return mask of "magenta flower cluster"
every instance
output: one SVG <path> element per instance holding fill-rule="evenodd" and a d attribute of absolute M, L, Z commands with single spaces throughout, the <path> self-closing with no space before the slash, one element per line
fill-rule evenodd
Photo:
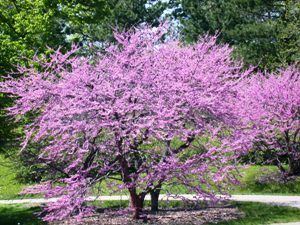
<path fill-rule="evenodd" d="M 252 76 L 240 82 L 237 92 L 239 96 L 235 101 L 233 105 L 235 105 L 234 109 L 244 134 L 243 139 L 252 144 L 253 149 L 260 152 L 265 152 L 269 155 L 268 162 L 278 166 L 281 171 L 285 174 L 292 175 L 300 175 L 300 72 L 299 67 L 293 66 L 280 70 L 276 73 L 263 73 L 259 72 Z M 284 164 L 288 164 L 288 169 L 284 168 Z"/>

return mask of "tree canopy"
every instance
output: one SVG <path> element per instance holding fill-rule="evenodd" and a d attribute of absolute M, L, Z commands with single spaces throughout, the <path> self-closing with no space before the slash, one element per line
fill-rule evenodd
<path fill-rule="evenodd" d="M 154 4 L 153 1 L 142 0 L 136 1 L 131 0 L 121 1 L 117 1 L 95 0 L 91 1 L 75 0 L 68 1 L 62 0 L 35 0 L 31 1 L 15 0 L 3 0 L 0 4 L 0 27 L 1 31 L 0 36 L 0 73 L 9 72 L 15 65 L 31 58 L 35 54 L 45 53 L 48 47 L 56 49 L 60 46 L 65 47 L 70 47 L 70 43 L 75 42 L 80 42 L 84 43 L 96 41 L 106 41 L 112 38 L 112 32 L 114 28 L 127 29 L 135 25 L 145 22 L 158 25 L 157 22 L 164 9 L 165 5 L 159 2 Z"/>
<path fill-rule="evenodd" d="M 47 208 L 46 220 L 63 219 L 75 214 L 79 219 L 85 214 L 91 213 L 91 209 L 84 204 L 89 189 L 98 182 L 105 179 L 113 185 L 113 179 L 119 179 L 123 182 L 117 188 L 128 189 L 135 218 L 140 218 L 145 196 L 166 182 L 175 182 L 183 184 L 205 199 L 217 199 L 212 185 L 223 194 L 227 183 L 235 182 L 234 176 L 230 172 L 234 167 L 234 160 L 240 151 L 239 139 L 232 139 L 235 133 L 232 129 L 235 123 L 230 104 L 235 95 L 233 89 L 240 78 L 249 75 L 249 71 L 242 71 L 242 65 L 231 60 L 232 49 L 225 45 L 216 45 L 216 37 L 207 37 L 192 46 L 182 46 L 179 41 L 171 40 L 161 41 L 165 31 L 165 27 L 159 27 L 156 31 L 151 28 L 116 34 L 117 43 L 107 48 L 105 54 L 99 56 L 96 62 L 90 63 L 89 58 L 77 57 L 69 57 L 76 52 L 76 48 L 65 54 L 58 51 L 51 56 L 51 61 L 46 63 L 37 61 L 44 69 L 40 71 L 33 68 L 20 67 L 20 72 L 27 75 L 20 79 L 12 79 L 2 83 L 0 90 L 17 97 L 16 104 L 9 111 L 17 117 L 32 113 L 36 115 L 26 127 L 26 138 L 23 144 L 23 151 L 27 151 L 26 147 L 31 143 L 42 143 L 37 159 L 43 159 L 45 163 L 59 166 L 64 176 L 54 176 L 47 182 L 31 189 L 29 193 L 43 193 L 47 197 L 59 197 L 58 202 L 50 203 Z M 204 142 L 200 141 L 201 136 L 208 139 Z"/>
<path fill-rule="evenodd" d="M 277 74 L 260 73 L 243 80 L 238 87 L 238 93 L 234 111 L 237 112 L 237 117 L 241 120 L 243 125 L 241 129 L 246 130 L 244 140 L 248 140 L 253 144 L 251 148 L 259 154 L 263 153 L 267 153 L 269 157 L 267 163 L 271 163 L 278 166 L 281 171 L 284 175 L 300 175 L 300 111 L 299 107 L 300 103 L 300 70 L 294 67 L 290 67 L 286 69 L 281 69 Z M 287 170 L 284 166 L 284 163 L 288 165 Z"/>
<path fill-rule="evenodd" d="M 31 154 L 34 147 L 33 163 L 42 163 L 50 167 L 48 181 L 27 189 L 27 193 L 42 193 L 47 198 L 58 197 L 58 202 L 51 202 L 45 207 L 46 213 L 44 219 L 50 221 L 72 217 L 80 219 L 94 210 L 85 202 L 91 188 L 103 180 L 112 186 L 128 190 L 134 219 L 141 219 L 145 195 L 161 189 L 163 184 L 176 182 L 186 186 L 201 198 L 217 200 L 216 190 L 223 194 L 226 184 L 237 182 L 232 171 L 239 156 L 257 145 L 266 147 L 283 171 L 281 156 L 290 163 L 289 173 L 298 175 L 300 170 L 299 159 L 299 69 L 297 64 L 287 67 L 299 60 L 299 3 L 295 1 L 229 0 L 200 1 L 182 0 L 175 1 L 174 15 L 181 20 L 183 39 L 191 44 L 182 43 L 170 36 L 166 38 L 167 28 L 161 24 L 155 28 L 167 4 L 162 2 L 141 0 L 108 1 L 100 0 L 89 1 L 39 0 L 29 1 L 8 0 L 0 2 L 0 56 L 1 76 L 12 68 L 15 73 L 0 79 L 0 102 L 12 106 L 7 109 L 10 116 L 23 123 L 25 135 L 21 151 Z M 7 120 L 0 111 L 1 135 L 7 137 L 0 140 L 0 145 L 14 135 L 6 125 Z M 234 60 L 233 56 L 245 59 L 246 67 L 241 60 Z M 279 65 L 287 68 L 273 72 Z M 118 180 L 122 184 L 116 184 L 113 180 Z M 268 71 L 260 73 L 260 68 Z M 131 28 L 139 24 L 139 28 Z"/>
<path fill-rule="evenodd" d="M 175 12 L 176 17 L 179 18 L 183 26 L 183 33 L 184 39 L 188 42 L 193 42 L 197 40 L 199 36 L 207 33 L 212 34 L 219 33 L 218 40 L 222 42 L 228 43 L 236 48 L 235 53 L 236 57 L 242 57 L 247 64 L 257 65 L 262 69 L 275 69 L 282 66 L 286 66 L 292 63 L 299 62 L 300 38 L 300 8 L 299 1 L 293 0 L 288 1 L 282 0 L 273 0 L 269 1 L 259 0 L 230 0 L 226 1 L 220 0 L 178 0 Z"/>

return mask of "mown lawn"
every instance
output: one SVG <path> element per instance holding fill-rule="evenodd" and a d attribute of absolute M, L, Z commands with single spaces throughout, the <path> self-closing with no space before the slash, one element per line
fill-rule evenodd
<path fill-rule="evenodd" d="M 292 208 L 291 207 L 275 206 L 259 203 L 233 203 L 233 206 L 238 207 L 245 215 L 243 218 L 226 222 L 217 223 L 217 225 L 259 225 L 275 223 L 291 222 L 300 221 L 300 209 Z M 37 207 L 27 207 L 24 205 L 0 205 L 0 224 L 7 225 L 41 225 L 45 224 L 40 220 L 36 214 L 41 210 Z M 101 207 L 110 207 L 114 208 L 119 207 L 124 207 L 128 206 L 128 201 L 116 202 L 118 201 L 108 201 Z M 180 202 L 164 202 L 162 207 L 175 207 L 180 206 Z"/>
<path fill-rule="evenodd" d="M 261 203 L 243 202 L 244 203 L 238 202 L 240 203 L 234 203 L 239 209 L 245 213 L 245 217 L 240 219 L 224 222 L 217 223 L 217 225 L 261 225 L 275 223 L 282 223 L 295 222 L 300 221 L 300 209 L 290 207 L 274 206 Z"/>
<path fill-rule="evenodd" d="M 40 225 L 45 224 L 40 220 L 36 214 L 40 211 L 40 207 L 27 207 L 23 205 L 0 205 L 0 224 L 3 225 Z"/>
<path fill-rule="evenodd" d="M 276 206 L 262 203 L 250 202 L 232 202 L 232 207 L 236 207 L 243 212 L 245 216 L 239 219 L 226 222 L 214 223 L 216 225 L 261 225 L 266 224 L 277 223 L 300 222 L 300 209 L 291 207 L 280 206 Z M 101 204 L 102 207 L 106 207 L 117 208 L 124 207 L 128 206 L 128 201 L 106 201 Z M 160 208 L 171 208 L 182 207 L 183 203 L 180 201 L 160 201 Z M 146 200 L 145 205 L 146 207 L 150 207 L 150 202 Z M 96 203 L 95 205 L 100 206 Z M 206 224 L 209 225 L 214 225 L 212 224 Z"/>
<path fill-rule="evenodd" d="M 19 193 L 25 185 L 20 183 L 16 178 L 16 168 L 13 167 L 11 162 L 7 159 L 0 155 L 0 199 L 14 199 L 23 197 L 19 195 Z"/>
<path fill-rule="evenodd" d="M 229 187 L 230 194 L 234 194 L 261 195 L 265 194 L 268 195 L 300 195 L 300 177 L 297 177 L 285 182 L 281 179 L 278 178 L 279 175 L 277 166 L 264 166 L 252 165 L 250 166 L 246 166 L 240 170 L 240 185 L 236 185 Z M 187 188 L 181 185 L 174 185 L 167 188 L 170 193 L 184 194 L 189 193 Z"/>
<path fill-rule="evenodd" d="M 300 177 L 294 179 L 289 181 L 283 182 L 282 180 L 278 182 L 278 177 L 274 174 L 278 174 L 278 168 L 275 166 L 258 166 L 252 165 L 245 168 L 241 170 L 241 185 L 233 188 L 232 194 L 267 194 L 290 195 L 300 195 Z"/>

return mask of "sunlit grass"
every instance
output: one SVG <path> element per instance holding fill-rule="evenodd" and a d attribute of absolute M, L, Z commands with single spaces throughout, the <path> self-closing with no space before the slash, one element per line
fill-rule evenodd
<path fill-rule="evenodd" d="M 20 183 L 16 178 L 16 169 L 13 167 L 11 162 L 7 159 L 0 155 L 0 199 L 12 199 L 19 198 L 23 197 L 19 195 L 19 193 L 25 185 Z"/>
<path fill-rule="evenodd" d="M 300 222 L 300 209 L 289 207 L 276 206 L 260 203 L 254 203 L 250 202 L 242 203 L 234 203 L 235 206 L 239 208 L 240 211 L 244 212 L 245 216 L 243 218 L 225 222 L 215 223 L 213 224 L 222 225 L 259 225 L 277 223 Z"/>
<path fill-rule="evenodd" d="M 296 195 L 300 194 L 300 177 L 294 179 L 296 180 L 284 182 L 273 181 L 263 182 L 261 180 L 262 177 L 275 176 L 273 175 L 280 172 L 276 166 L 258 166 L 252 165 L 254 166 L 249 166 L 241 170 L 241 186 L 235 186 L 232 192 L 234 194 L 269 194 L 292 195 Z"/>
<path fill-rule="evenodd" d="M 267 176 L 278 172 L 278 169 L 274 166 L 258 166 L 252 165 L 245 168 L 241 169 L 241 179 L 240 177 L 241 185 L 239 186 L 236 185 L 231 187 L 230 194 L 266 194 L 289 195 L 296 195 L 300 194 L 300 177 L 295 180 L 284 183 L 272 182 L 263 183 L 259 181 L 261 176 Z M 19 182 L 16 178 L 16 168 L 13 167 L 11 162 L 7 159 L 0 155 L 0 199 L 11 199 L 24 198 L 41 197 L 39 196 L 27 196 L 19 195 L 19 193 L 26 185 Z M 107 182 L 97 183 L 94 188 L 90 191 L 89 195 L 119 195 L 128 194 L 127 190 L 119 190 L 117 185 L 122 183 L 116 180 L 116 184 L 114 188 L 107 185 Z M 186 194 L 193 194 L 184 185 L 173 183 L 168 185 L 164 185 L 161 193 Z"/>

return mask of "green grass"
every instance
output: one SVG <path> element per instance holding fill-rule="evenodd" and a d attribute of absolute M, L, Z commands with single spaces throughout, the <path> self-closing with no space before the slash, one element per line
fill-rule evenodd
<path fill-rule="evenodd" d="M 259 225 L 277 223 L 282 223 L 295 222 L 300 221 L 300 209 L 290 207 L 276 206 L 269 205 L 261 203 L 234 203 L 239 209 L 241 211 L 245 213 L 245 215 L 243 218 L 226 222 L 217 223 L 217 225 Z"/>
<path fill-rule="evenodd" d="M 35 214 L 41 209 L 38 207 L 27 207 L 23 205 L 0 205 L 0 224 L 3 225 L 40 225 L 44 224 Z"/>
<path fill-rule="evenodd" d="M 271 179 L 266 182 L 262 182 L 262 177 L 271 177 L 280 172 L 276 166 L 265 166 L 251 165 L 244 168 L 240 170 L 240 185 L 235 185 L 230 187 L 230 194 L 245 194 L 250 195 L 248 194 L 267 195 L 300 195 L 300 176 L 294 180 L 283 183 L 283 182 L 279 183 Z M 182 185 L 172 185 L 174 186 L 168 187 L 168 191 L 175 194 L 184 194 L 189 193 L 188 189 Z"/>
<path fill-rule="evenodd" d="M 261 225 L 265 224 L 278 223 L 293 222 L 300 221 L 300 209 L 293 208 L 289 207 L 279 206 L 274 206 L 261 203 L 242 203 L 233 203 L 233 206 L 238 207 L 240 211 L 244 212 L 245 216 L 242 218 L 225 222 L 216 223 L 219 225 Z M 24 205 L 0 205 L 0 224 L 7 225 L 40 225 L 44 224 L 35 214 L 41 209 L 37 207 L 28 207 Z M 105 207 L 115 208 L 122 207 L 128 207 L 128 201 L 108 201 L 100 206 Z M 183 203 L 176 201 L 169 202 L 162 202 L 161 205 L 163 208 L 168 207 L 181 207 Z M 146 206 L 148 206 L 150 202 L 146 202 Z"/>
<path fill-rule="evenodd" d="M 232 221 L 224 222 L 217 223 L 217 225 L 259 225 L 275 223 L 300 222 L 300 209 L 290 207 L 282 206 L 275 206 L 262 203 L 246 202 L 233 202 L 232 205 L 233 207 L 237 207 L 240 211 L 244 213 L 244 217 Z M 97 202 L 91 203 L 95 206 L 106 208 L 123 208 L 129 205 L 128 201 L 122 200 L 124 201 L 106 201 L 102 203 Z M 160 208 L 177 208 L 175 207 L 185 208 L 184 202 L 178 201 L 160 201 Z M 150 202 L 145 200 L 145 207 L 150 207 Z"/>
<path fill-rule="evenodd" d="M 260 179 L 262 177 L 270 176 L 271 174 L 278 173 L 278 168 L 274 166 L 250 166 L 246 168 L 241 170 L 241 174 L 242 176 L 240 181 L 242 185 L 233 188 L 232 194 L 269 194 L 292 195 L 296 195 L 300 194 L 300 176 L 295 180 L 284 183 L 279 183 L 276 181 L 261 182 Z"/>
<path fill-rule="evenodd" d="M 0 157 L 0 199 L 13 199 L 20 198 L 19 192 L 20 192 L 25 185 L 17 181 L 16 176 L 15 168 L 12 167 L 12 163 L 7 159 L 5 159 L 1 154 Z"/>
<path fill-rule="evenodd" d="M 129 201 L 127 200 L 119 200 L 117 201 L 98 201 L 90 202 L 89 204 L 96 207 L 101 208 L 112 208 L 116 209 L 121 208 L 125 208 L 129 206 Z M 176 200 L 172 201 L 160 201 L 159 203 L 159 207 L 163 209 L 170 208 L 182 208 L 191 207 L 191 204 L 188 202 L 184 202 L 179 200 Z M 144 203 L 144 207 L 146 208 L 150 208 L 151 206 L 151 201 L 147 200 L 145 200 Z"/>
<path fill-rule="evenodd" d="M 279 170 L 274 166 L 250 166 L 246 168 L 241 170 L 241 186 L 233 186 L 230 194 L 266 194 L 289 195 L 300 195 L 300 177 L 294 181 L 288 182 L 283 184 L 271 181 L 267 183 L 263 183 L 259 181 L 259 177 L 274 173 Z M 40 197 L 30 195 L 24 196 L 19 195 L 19 193 L 26 185 L 19 182 L 16 178 L 16 169 L 12 167 L 12 163 L 7 159 L 0 155 L 0 199 L 8 199 L 27 198 Z M 128 194 L 126 190 L 120 191 L 115 186 L 114 191 L 111 187 L 107 187 L 104 183 L 98 185 L 91 191 L 91 195 L 99 193 L 95 190 L 98 188 L 100 189 L 100 194 L 105 195 L 116 194 L 114 195 Z M 181 185 L 173 185 L 166 188 L 170 193 L 179 194 L 184 194 L 189 193 L 187 188 Z M 166 193 L 165 189 L 161 193 Z"/>

